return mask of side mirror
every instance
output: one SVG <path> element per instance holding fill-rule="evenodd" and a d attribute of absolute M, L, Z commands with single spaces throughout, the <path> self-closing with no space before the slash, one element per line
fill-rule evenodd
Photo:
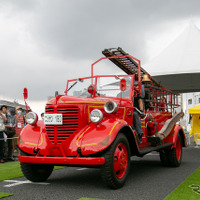
<path fill-rule="evenodd" d="M 126 80 L 125 79 L 121 79 L 120 82 L 120 87 L 121 91 L 125 91 L 126 89 Z"/>
<path fill-rule="evenodd" d="M 92 95 L 96 94 L 95 93 L 95 89 L 93 85 L 90 85 L 88 88 L 88 93 Z"/>
<path fill-rule="evenodd" d="M 24 99 L 27 99 L 28 97 L 28 92 L 27 88 L 24 88 L 24 92 L 23 93 Z"/>

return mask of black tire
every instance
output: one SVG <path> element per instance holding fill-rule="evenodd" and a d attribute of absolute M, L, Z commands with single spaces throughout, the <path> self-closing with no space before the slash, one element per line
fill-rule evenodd
<path fill-rule="evenodd" d="M 169 162 L 168 153 L 166 150 L 163 150 L 159 152 L 160 156 L 160 158 L 161 162 L 164 167 L 168 167 L 169 166 Z"/>
<path fill-rule="evenodd" d="M 176 142 L 176 147 L 168 151 L 169 166 L 170 165 L 172 167 L 179 167 L 181 163 L 182 159 L 182 141 L 180 135 L 178 135 Z"/>
<path fill-rule="evenodd" d="M 106 152 L 104 156 L 105 158 L 105 163 L 102 167 L 102 177 L 107 186 L 108 186 L 113 189 L 117 189 L 123 186 L 127 178 L 130 168 L 130 150 L 128 141 L 125 135 L 121 133 L 118 134 L 120 135 L 118 135 L 113 143 Z"/>
<path fill-rule="evenodd" d="M 46 181 L 51 174 L 53 170 L 54 166 L 55 165 L 45 164 L 41 164 L 25 163 L 20 163 L 21 167 L 21 169 L 25 177 L 29 180 L 33 182 L 41 182 Z"/>

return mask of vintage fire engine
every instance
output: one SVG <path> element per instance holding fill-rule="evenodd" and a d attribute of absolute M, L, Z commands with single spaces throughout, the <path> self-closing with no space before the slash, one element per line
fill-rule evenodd
<path fill-rule="evenodd" d="M 21 133 L 18 140 L 18 144 L 21 154 L 19 157 L 22 171 L 27 179 L 36 182 L 45 181 L 51 174 L 55 165 L 99 167 L 101 170 L 103 179 L 108 186 L 115 189 L 123 186 L 128 176 L 130 170 L 130 160 L 131 156 L 136 156 L 141 157 L 150 152 L 155 151 L 159 152 L 161 163 L 165 166 L 177 167 L 181 164 L 182 156 L 182 148 L 187 146 L 185 135 L 183 128 L 177 123 L 184 114 L 179 110 L 178 97 L 175 93 L 163 87 L 146 72 L 140 65 L 140 61 L 122 50 L 120 47 L 116 49 L 105 49 L 102 53 L 106 56 L 101 58 L 91 65 L 91 76 L 89 77 L 68 80 L 65 95 L 59 95 L 47 102 L 45 110 L 45 121 L 39 120 L 37 114 L 31 111 L 27 108 L 26 120 L 28 124 Z M 126 75 L 94 75 L 93 71 L 95 64 L 105 59 L 109 59 L 126 73 Z M 143 132 L 142 143 L 139 142 L 133 123 L 133 111 L 135 108 L 140 115 L 143 111 L 144 115 L 140 119 Z M 145 110 L 141 111 L 134 107 L 134 98 L 136 94 L 142 97 L 144 104 Z M 27 98 L 27 88 L 24 91 L 24 99 Z M 143 84 L 143 80 L 146 79 L 147 83 Z"/>

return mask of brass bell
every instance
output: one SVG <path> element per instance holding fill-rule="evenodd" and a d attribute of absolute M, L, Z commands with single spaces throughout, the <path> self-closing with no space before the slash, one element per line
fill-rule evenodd
<path fill-rule="evenodd" d="M 148 74 L 144 74 L 143 79 L 142 77 L 142 82 L 150 83 L 151 81 L 149 78 Z"/>

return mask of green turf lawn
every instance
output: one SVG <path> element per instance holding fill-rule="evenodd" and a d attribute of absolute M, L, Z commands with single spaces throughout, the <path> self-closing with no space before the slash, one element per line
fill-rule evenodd
<path fill-rule="evenodd" d="M 21 177 L 23 176 L 23 172 L 22 174 L 20 167 L 20 163 L 18 162 L 10 162 L 2 164 L 0 166 L 0 181 L 16 178 Z"/>
<path fill-rule="evenodd" d="M 23 173 L 21 172 L 20 163 L 18 162 L 10 162 L 6 163 L 0 164 L 0 181 L 16 178 L 21 177 L 23 177 Z M 0 192 L 0 198 L 9 197 L 7 196 L 11 196 L 14 194 L 8 193 L 4 193 Z M 55 166 L 54 169 L 58 169 L 63 168 L 62 166 Z"/>
<path fill-rule="evenodd" d="M 0 181 L 16 178 L 21 177 L 23 177 L 23 174 L 20 167 L 20 163 L 18 162 L 10 162 L 6 163 L 0 164 Z M 58 169 L 63 168 L 62 166 L 55 166 L 54 169 Z"/>
<path fill-rule="evenodd" d="M 200 168 L 199 168 L 192 174 L 178 187 L 170 194 L 163 200 L 195 200 L 200 199 Z M 10 163 L 5 163 L 0 165 L 0 181 L 16 178 L 24 176 L 23 175 L 22 171 L 21 173 L 20 163 L 18 162 L 8 162 Z M 14 194 L 6 193 L 0 193 L 0 198 L 1 198 L 13 195 Z M 104 200 L 102 199 L 86 198 L 84 197 L 77 200 Z M 59 169 L 64 167 L 56 167 L 53 169 Z"/>
<path fill-rule="evenodd" d="M 98 199 L 94 198 L 96 199 L 92 198 L 83 198 L 85 197 L 78 199 L 79 200 L 107 200 L 105 199 Z"/>
<path fill-rule="evenodd" d="M 200 168 L 199 168 L 192 174 L 178 187 L 170 194 L 163 200 L 195 200 L 200 199 Z"/>
<path fill-rule="evenodd" d="M 21 172 L 20 163 L 18 162 L 9 162 L 7 163 L 1 164 L 0 167 L 0 181 L 16 178 L 21 177 L 23 177 L 23 173 Z M 8 197 L 9 196 L 10 196 L 14 194 L 8 193 L 4 193 L 0 192 L 0 198 Z M 86 198 L 85 198 L 81 198 L 78 200 L 105 200 L 103 199 Z M 58 169 L 63 168 L 65 167 L 59 166 L 55 166 L 54 169 Z"/>
<path fill-rule="evenodd" d="M 12 196 L 14 194 L 8 193 L 1 193 L 0 191 L 0 198 L 9 197 L 7 196 Z"/>

